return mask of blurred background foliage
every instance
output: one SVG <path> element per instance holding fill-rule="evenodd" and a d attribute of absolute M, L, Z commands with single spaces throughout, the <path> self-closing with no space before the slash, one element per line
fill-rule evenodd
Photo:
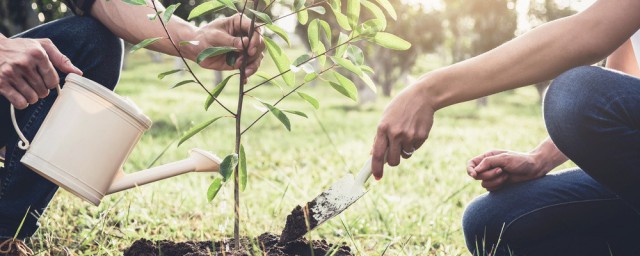
<path fill-rule="evenodd" d="M 409 0 L 390 0 L 398 12 L 397 21 L 388 20 L 388 30 L 412 43 L 413 47 L 407 51 L 397 51 L 381 48 L 377 48 L 364 42 L 359 45 L 365 52 L 367 61 L 377 72 L 372 78 L 379 88 L 378 95 L 391 96 L 394 88 L 402 88 L 416 79 L 411 74 L 420 74 L 441 66 L 461 61 L 487 51 L 513 38 L 519 33 L 548 21 L 571 15 L 576 13 L 566 1 L 559 0 L 441 0 L 431 1 Z M 0 32 L 7 36 L 12 36 L 39 24 L 57 19 L 72 14 L 60 0 L 1 0 L 0 5 Z M 175 14 L 185 19 L 193 8 L 206 0 L 161 0 L 166 5 L 182 3 Z M 269 10 L 275 18 L 290 13 L 292 1 L 281 1 Z M 306 25 L 289 21 L 290 33 L 298 36 L 298 40 L 307 40 Z M 362 102 L 374 101 L 376 97 L 364 84 L 359 85 Z M 212 14 L 204 15 L 193 21 L 197 24 L 217 18 Z M 522 5 L 521 1 L 528 2 L 527 10 L 517 10 L 516 6 Z M 547 83 L 541 83 L 536 85 L 542 93 Z M 154 61 L 160 61 L 161 57 L 157 55 L 150 55 Z M 486 99 L 481 99 L 478 105 L 486 105 Z M 334 40 L 338 38 L 336 29 L 333 36 Z M 367 15 L 372 16 L 370 12 L 365 12 L 365 20 Z M 221 74 L 216 74 L 217 79 L 221 78 Z M 329 10 L 326 15 L 333 15 Z M 284 18 L 281 22 L 288 22 Z"/>

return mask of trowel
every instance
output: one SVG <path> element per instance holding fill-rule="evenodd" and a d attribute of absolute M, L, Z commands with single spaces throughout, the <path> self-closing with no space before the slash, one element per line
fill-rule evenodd
<path fill-rule="evenodd" d="M 370 158 L 364 165 L 355 178 L 352 174 L 347 174 L 314 199 L 303 206 L 297 206 L 287 218 L 284 230 L 282 232 L 280 239 L 281 244 L 296 240 L 325 222 L 341 213 L 363 196 L 367 191 L 364 186 L 365 183 L 372 173 L 371 165 L 372 159 Z"/>

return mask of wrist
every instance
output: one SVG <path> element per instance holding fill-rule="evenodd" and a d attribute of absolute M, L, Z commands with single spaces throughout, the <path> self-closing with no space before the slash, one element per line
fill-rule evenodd
<path fill-rule="evenodd" d="M 430 105 L 434 112 L 438 110 L 447 106 L 446 101 L 448 91 L 441 86 L 446 83 L 444 83 L 444 74 L 441 70 L 436 70 L 426 74 L 420 78 L 416 84 L 419 88 L 419 93 L 426 103 Z"/>
<path fill-rule="evenodd" d="M 198 28 L 191 24 L 184 21 L 172 18 L 171 21 L 167 25 L 167 30 L 171 35 L 173 39 L 175 45 L 180 51 L 180 53 L 184 58 L 195 61 L 196 58 L 199 53 L 198 48 L 205 43 L 200 40 L 199 41 L 197 32 Z M 195 44 L 190 42 L 194 42 L 195 40 Z"/>

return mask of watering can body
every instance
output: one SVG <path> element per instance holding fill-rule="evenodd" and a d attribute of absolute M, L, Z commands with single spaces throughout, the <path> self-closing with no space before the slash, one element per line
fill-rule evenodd
<path fill-rule="evenodd" d="M 158 180 L 193 171 L 218 171 L 220 159 L 212 153 L 198 149 L 191 150 L 189 158 L 177 162 L 126 175 L 122 170 L 124 163 L 144 132 L 151 126 L 151 121 L 135 104 L 92 81 L 74 74 L 69 74 L 66 79 L 65 87 L 60 93 L 31 144 L 23 138 L 22 148 L 27 150 L 20 162 L 37 173 L 70 192 L 96 205 L 105 195 Z"/>

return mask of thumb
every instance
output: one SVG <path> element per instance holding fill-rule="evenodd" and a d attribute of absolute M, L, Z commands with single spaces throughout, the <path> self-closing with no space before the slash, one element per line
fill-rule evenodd
<path fill-rule="evenodd" d="M 506 158 L 503 154 L 499 154 L 499 155 L 492 156 L 484 158 L 475 168 L 475 171 L 479 173 L 480 172 L 486 171 L 496 167 L 504 167 L 506 159 Z"/>
<path fill-rule="evenodd" d="M 219 37 L 219 41 L 213 46 L 223 46 L 232 47 L 238 49 L 238 51 L 242 51 L 243 50 L 243 46 L 248 46 L 249 41 L 247 36 L 242 36 L 244 37 L 235 36 L 229 35 L 231 34 L 222 33 Z"/>
<path fill-rule="evenodd" d="M 43 48 L 46 52 L 48 56 L 51 63 L 58 69 L 64 73 L 74 73 L 82 76 L 82 71 L 71 63 L 70 59 L 60 52 L 56 46 L 49 40 L 41 40 L 40 43 Z"/>

